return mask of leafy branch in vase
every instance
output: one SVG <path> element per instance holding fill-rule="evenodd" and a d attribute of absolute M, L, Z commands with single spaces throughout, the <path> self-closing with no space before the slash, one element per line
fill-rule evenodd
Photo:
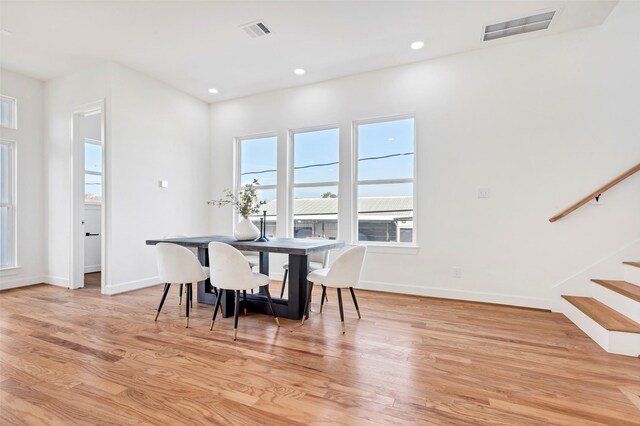
<path fill-rule="evenodd" d="M 247 219 L 251 215 L 258 214 L 260 211 L 260 207 L 266 204 L 266 201 L 258 201 L 257 195 L 259 183 L 258 179 L 254 179 L 252 183 L 245 184 L 242 190 L 236 195 L 229 189 L 225 189 L 223 198 L 207 201 L 207 204 L 214 206 L 221 207 L 228 205 L 232 205 L 238 214 Z"/>

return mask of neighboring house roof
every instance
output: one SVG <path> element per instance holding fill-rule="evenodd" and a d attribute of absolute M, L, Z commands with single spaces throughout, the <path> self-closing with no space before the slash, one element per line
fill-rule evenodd
<path fill-rule="evenodd" d="M 413 210 L 413 198 L 409 196 L 403 196 L 401 197 L 367 197 L 358 199 L 358 212 L 368 215 L 376 215 L 406 218 Z M 316 198 L 312 199 L 294 199 L 294 216 L 314 216 L 333 215 L 337 214 L 338 208 L 338 198 Z M 272 200 L 266 204 L 262 210 L 267 210 L 267 216 L 276 216 L 276 200 Z"/>

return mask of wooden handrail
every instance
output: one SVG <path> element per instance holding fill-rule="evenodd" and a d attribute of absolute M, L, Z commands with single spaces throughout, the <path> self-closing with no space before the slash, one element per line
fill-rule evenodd
<path fill-rule="evenodd" d="M 582 199 L 561 212 L 554 216 L 549 219 L 550 222 L 554 222 L 566 216 L 576 210 L 590 201 L 590 200 L 600 196 L 603 193 L 640 170 L 640 163 L 638 164 L 606 184 Z"/>

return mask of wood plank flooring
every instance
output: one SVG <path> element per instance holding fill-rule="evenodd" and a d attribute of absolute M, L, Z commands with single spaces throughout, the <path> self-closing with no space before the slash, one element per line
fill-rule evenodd
<path fill-rule="evenodd" d="M 153 321 L 162 286 L 114 296 L 101 296 L 97 287 L 73 291 L 53 286 L 41 285 L 0 292 L 0 425 L 78 424 L 103 425 L 153 424 L 158 425 L 230 424 L 257 425 L 313 424 L 386 425 L 481 425 L 485 424 L 520 425 L 640 425 L 640 410 L 634 403 L 640 392 L 640 359 L 608 354 L 561 314 L 494 305 L 362 291 L 357 292 L 363 318 L 358 320 L 349 296 L 345 294 L 347 335 L 341 335 L 336 294 L 332 290 L 322 315 L 315 301 L 310 319 L 302 327 L 298 322 L 282 319 L 279 330 L 269 316 L 252 314 L 240 318 L 238 342 L 232 340 L 233 319 L 220 319 L 209 333 L 212 308 L 206 304 L 193 307 L 190 329 L 184 329 L 183 312 L 178 306 L 178 288 L 172 288 L 158 323 Z"/>

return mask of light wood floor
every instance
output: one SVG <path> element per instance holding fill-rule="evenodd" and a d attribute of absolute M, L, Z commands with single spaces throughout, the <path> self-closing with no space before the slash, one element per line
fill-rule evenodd
<path fill-rule="evenodd" d="M 562 315 L 526 309 L 362 291 L 358 293 L 363 319 L 358 320 L 349 298 L 345 296 L 347 335 L 341 335 L 335 293 L 329 293 L 330 302 L 321 316 L 315 302 L 311 318 L 304 325 L 284 319 L 279 330 L 270 316 L 253 314 L 240 318 L 238 342 L 232 342 L 232 319 L 217 320 L 213 333 L 208 330 L 212 308 L 206 304 L 193 308 L 190 329 L 184 329 L 183 312 L 178 307 L 178 289 L 173 287 L 157 324 L 153 320 L 162 285 L 117 296 L 100 296 L 98 287 L 72 291 L 52 286 L 41 285 L 0 292 L 0 424 L 119 424 L 191 425 L 198 424 L 385 424 L 389 425 L 418 424 L 476 425 L 487 424 L 640 425 L 640 409 L 631 402 L 640 392 L 640 359 L 607 354 Z"/>

